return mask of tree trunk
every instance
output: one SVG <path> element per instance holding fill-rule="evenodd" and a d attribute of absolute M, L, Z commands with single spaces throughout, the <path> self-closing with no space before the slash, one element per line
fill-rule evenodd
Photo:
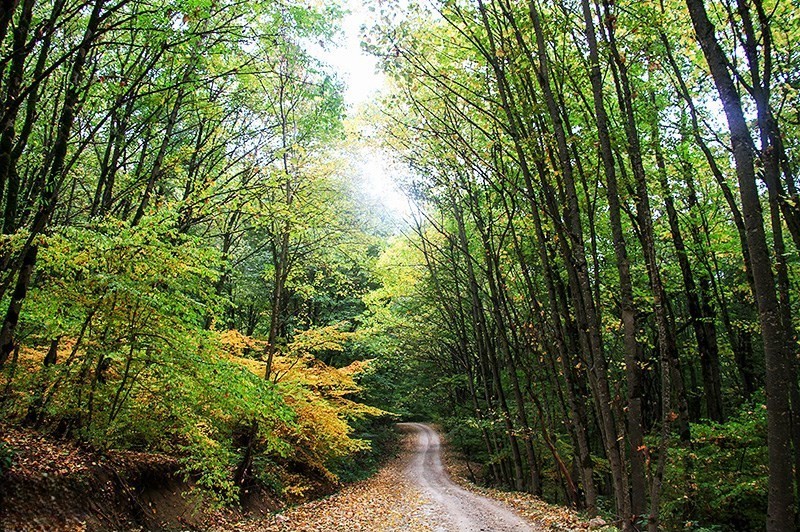
<path fill-rule="evenodd" d="M 606 195 L 609 207 L 609 215 L 620 286 L 620 314 L 623 327 L 623 336 L 625 352 L 625 369 L 627 384 L 627 421 L 628 441 L 631 464 L 631 512 L 630 521 L 635 522 L 646 512 L 646 493 L 644 433 L 642 411 L 642 383 L 641 368 L 643 364 L 641 349 L 636 338 L 637 333 L 636 312 L 633 296 L 633 285 L 630 272 L 630 266 L 621 219 L 619 192 L 607 115 L 603 99 L 603 83 L 594 23 L 588 0 L 582 0 L 585 33 L 589 47 L 590 77 L 599 145 L 599 151 L 604 170 Z"/>
<path fill-rule="evenodd" d="M 728 61 L 716 37 L 715 29 L 709 18 L 702 0 L 686 0 L 693 25 L 723 105 L 729 127 L 747 234 L 747 241 L 753 274 L 766 362 L 766 386 L 767 400 L 769 469 L 767 531 L 772 532 L 791 530 L 794 525 L 794 493 L 791 465 L 792 461 L 790 412 L 788 399 L 793 363 L 786 348 L 787 337 L 782 322 L 765 230 L 756 180 L 752 142 L 739 95 L 728 69 Z"/>
<path fill-rule="evenodd" d="M 696 283 L 689 259 L 668 179 L 666 165 L 661 147 L 661 141 L 658 121 L 654 120 L 652 129 L 653 145 L 658 171 L 659 181 L 664 199 L 671 236 L 681 272 L 690 320 L 695 333 L 699 353 L 703 383 L 703 390 L 708 418 L 717 422 L 724 422 L 719 355 L 715 325 L 715 317 L 707 303 L 708 297 Z M 651 96 L 651 101 L 655 104 L 655 97 Z M 706 304 L 701 304 L 701 297 Z"/>

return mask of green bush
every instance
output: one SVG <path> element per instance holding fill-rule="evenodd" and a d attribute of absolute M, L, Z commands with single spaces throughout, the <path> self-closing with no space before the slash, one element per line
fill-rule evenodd
<path fill-rule="evenodd" d="M 768 470 L 766 408 L 762 398 L 746 405 L 725 424 L 712 423 L 692 425 L 692 447 L 681 447 L 676 443 L 671 451 L 670 463 L 665 475 L 664 505 L 662 511 L 664 521 L 674 530 L 713 530 L 723 532 L 763 529 L 767 503 L 767 484 Z"/>
<path fill-rule="evenodd" d="M 368 477 L 375 473 L 388 457 L 392 456 L 391 450 L 393 445 L 397 440 L 397 432 L 394 418 L 388 415 L 380 418 L 369 418 L 352 423 L 354 431 L 353 436 L 359 439 L 370 443 L 369 448 L 333 460 L 329 469 L 336 475 L 341 482 L 354 482 Z"/>
<path fill-rule="evenodd" d="M 251 476 L 269 488 L 281 489 L 279 463 L 294 461 L 335 479 L 327 464 L 362 451 L 368 446 L 350 435 L 350 418 L 371 413 L 345 397 L 358 389 L 351 376 L 317 362 L 309 350 L 290 359 L 278 352 L 272 369 L 280 367 L 280 379 L 264 379 L 264 362 L 245 355 L 264 352 L 251 347 L 257 342 L 234 331 L 209 329 L 207 322 L 220 303 L 213 287 L 218 278 L 219 254 L 192 236 L 174 234 L 168 212 L 132 227 L 110 219 L 89 227 L 56 230 L 43 241 L 38 264 L 40 275 L 49 282 L 31 289 L 21 327 L 26 343 L 17 378 L 10 384 L 13 400 L 3 412 L 7 419 L 33 421 L 38 427 L 86 442 L 96 449 L 129 449 L 170 454 L 181 462 L 185 476 L 192 479 L 196 494 L 213 504 L 235 503 L 240 492 L 234 478 L 248 447 L 254 452 Z M 306 334 L 325 347 L 338 337 L 334 329 L 322 328 Z M 59 350 L 56 362 L 45 367 L 42 359 L 53 338 Z M 11 466 L 12 451 L 0 447 L 0 471 Z"/>

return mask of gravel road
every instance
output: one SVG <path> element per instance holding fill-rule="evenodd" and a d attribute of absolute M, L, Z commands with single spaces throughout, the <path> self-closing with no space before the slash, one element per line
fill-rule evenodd
<path fill-rule="evenodd" d="M 535 532 L 530 524 L 505 507 L 496 502 L 463 489 L 452 482 L 444 470 L 441 460 L 439 434 L 429 426 L 417 423 L 404 423 L 399 425 L 403 431 L 413 434 L 416 440 L 416 450 L 404 472 L 408 480 L 419 488 L 423 496 L 423 511 L 429 519 L 430 527 L 437 532 L 490 532 Z"/>

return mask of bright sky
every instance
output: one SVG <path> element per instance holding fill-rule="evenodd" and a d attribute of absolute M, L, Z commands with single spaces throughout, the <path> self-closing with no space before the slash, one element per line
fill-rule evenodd
<path fill-rule="evenodd" d="M 343 4 L 349 12 L 342 21 L 343 34 L 340 47 L 321 53 L 321 58 L 335 68 L 346 85 L 345 98 L 350 119 L 355 117 L 360 108 L 375 100 L 378 94 L 386 85 L 385 76 L 377 70 L 377 60 L 361 49 L 361 25 L 370 25 L 371 14 L 362 0 L 343 0 Z M 357 174 L 353 178 L 376 203 L 382 206 L 394 217 L 405 217 L 410 211 L 407 198 L 397 187 L 391 176 L 398 175 L 398 168 L 385 151 L 371 144 L 360 146 L 354 146 L 352 165 Z M 359 126 L 368 128 L 369 124 Z"/>
<path fill-rule="evenodd" d="M 369 101 L 375 94 L 379 90 L 385 86 L 385 76 L 377 70 L 377 60 L 364 52 L 361 48 L 361 25 L 370 25 L 371 15 L 362 0 L 344 0 L 344 5 L 349 12 L 342 21 L 342 27 L 344 31 L 344 37 L 338 50 L 332 50 L 327 60 L 338 69 L 347 84 L 347 89 L 345 95 L 348 104 L 355 106 Z"/>

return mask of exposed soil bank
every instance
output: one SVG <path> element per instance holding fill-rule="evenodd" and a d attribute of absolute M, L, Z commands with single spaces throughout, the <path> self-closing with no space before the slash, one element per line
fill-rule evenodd
<path fill-rule="evenodd" d="M 0 476 L 0 530 L 8 532 L 67 530 L 179 530 L 205 529 L 213 524 L 238 519 L 237 512 L 210 512 L 196 499 L 189 494 L 191 486 L 179 472 L 179 464 L 174 458 L 155 454 L 120 451 L 101 452 L 85 448 L 71 441 L 54 440 L 35 432 L 0 425 L 0 442 L 6 450 L 12 449 L 13 466 Z M 245 500 L 247 509 L 264 516 L 279 508 L 279 502 L 262 493 Z"/>

